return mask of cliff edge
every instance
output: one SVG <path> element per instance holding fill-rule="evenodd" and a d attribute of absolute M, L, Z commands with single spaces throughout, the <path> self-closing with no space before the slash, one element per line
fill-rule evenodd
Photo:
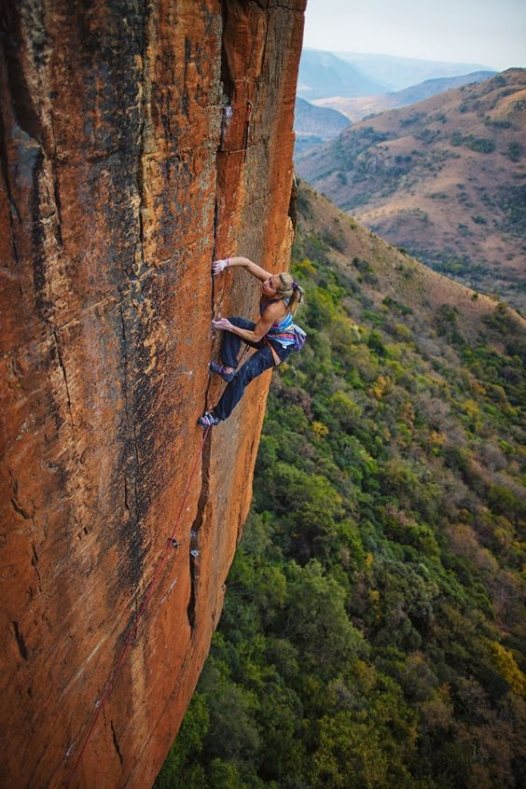
<path fill-rule="evenodd" d="M 243 253 L 275 272 L 288 262 L 292 233 L 289 211 L 292 177 L 293 113 L 305 0 L 166 2 L 21 0 L 3 5 L 0 63 L 1 127 L 0 205 L 2 484 L 2 723 L 1 754 L 2 786 L 148 786 L 153 782 L 178 728 L 205 658 L 222 606 L 223 586 L 250 502 L 252 476 L 270 375 L 255 381 L 230 419 L 204 438 L 196 417 L 216 401 L 222 385 L 209 381 L 208 362 L 218 348 L 210 329 L 211 315 L 254 314 L 258 295 L 242 271 L 211 282 L 212 258 Z"/>

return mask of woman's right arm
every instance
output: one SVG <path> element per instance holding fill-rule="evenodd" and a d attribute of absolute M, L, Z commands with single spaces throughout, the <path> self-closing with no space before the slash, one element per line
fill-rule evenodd
<path fill-rule="evenodd" d="M 246 257 L 240 256 L 237 256 L 226 259 L 227 266 L 226 267 L 220 266 L 216 271 L 216 263 L 224 261 L 217 261 L 213 264 L 214 274 L 220 273 L 224 268 L 231 267 L 243 267 L 253 276 L 263 282 L 272 277 L 271 273 L 263 269 Z"/>

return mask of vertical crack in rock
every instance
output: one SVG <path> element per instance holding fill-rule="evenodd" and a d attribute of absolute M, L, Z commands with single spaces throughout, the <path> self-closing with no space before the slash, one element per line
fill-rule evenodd
<path fill-rule="evenodd" d="M 201 489 L 198 502 L 197 512 L 190 531 L 189 556 L 190 591 L 187 609 L 187 619 L 193 632 L 196 624 L 195 619 L 197 588 L 199 577 L 199 532 L 204 520 L 204 513 L 209 495 L 211 452 L 209 439 L 203 448 L 201 463 Z M 228 105 L 232 106 L 235 90 L 235 82 L 229 64 L 228 56 L 223 38 L 221 48 L 221 79 L 223 86 L 223 102 L 227 99 Z M 219 187 L 216 181 L 216 191 L 214 205 L 213 228 L 213 243 L 212 256 L 214 260 L 217 255 L 217 240 L 220 217 L 220 200 Z M 225 119 L 223 115 L 216 157 L 216 175 L 218 171 L 218 158 L 222 151 L 222 141 Z M 223 34 L 226 27 L 228 14 L 228 3 L 223 1 L 221 5 Z M 210 309 L 213 317 L 216 297 L 213 279 L 212 284 Z M 211 381 L 209 376 L 205 393 L 205 411 L 208 407 L 209 395 L 211 385 Z"/>
<path fill-rule="evenodd" d="M 119 759 L 121 765 L 124 765 L 124 759 L 122 754 L 120 748 L 115 729 L 113 720 L 111 720 L 110 723 L 112 734 L 112 738 L 114 747 Z"/>
<path fill-rule="evenodd" d="M 16 513 L 26 520 L 32 520 L 30 515 L 21 507 L 14 495 L 11 499 L 11 504 Z"/>
<path fill-rule="evenodd" d="M 25 641 L 21 632 L 17 621 L 12 621 L 12 625 L 14 634 L 18 647 L 21 656 L 26 662 L 28 659 L 28 652 L 27 647 Z"/>
<path fill-rule="evenodd" d="M 145 239 L 144 222 L 145 200 L 145 160 L 146 119 L 150 96 L 149 70 L 147 61 L 148 41 L 149 7 L 148 0 L 144 2 L 144 20 L 142 34 L 142 40 L 138 42 L 141 61 L 141 79 L 139 85 L 139 114 L 140 112 L 138 143 L 137 178 L 137 192 L 139 200 L 138 212 L 139 234 L 137 253 L 140 263 L 137 273 L 141 274 L 145 263 L 144 255 Z"/>
<path fill-rule="evenodd" d="M 5 187 L 5 191 L 9 205 L 9 223 L 11 234 L 11 246 L 14 261 L 18 270 L 20 263 L 16 241 L 15 222 L 20 223 L 20 213 L 13 195 L 11 187 L 7 157 L 7 144 L 3 120 L 0 112 L 0 170 Z"/>
<path fill-rule="evenodd" d="M 8 469 L 9 475 L 11 480 L 12 494 L 10 501 L 12 507 L 15 512 L 26 521 L 30 522 L 30 528 L 32 532 L 35 526 L 33 514 L 29 513 L 20 502 L 18 494 L 18 481 L 14 478 L 14 474 L 12 470 Z M 31 540 L 31 548 L 32 552 L 31 563 L 37 577 L 39 591 L 42 591 L 42 578 L 38 567 L 39 557 L 33 537 Z"/>
<path fill-rule="evenodd" d="M 124 306 L 121 302 L 120 308 L 122 335 L 121 349 L 124 369 L 123 374 L 124 406 L 126 425 L 126 435 L 124 443 L 124 494 L 125 508 L 129 516 L 122 524 L 120 531 L 121 538 L 127 557 L 127 581 L 134 589 L 139 584 L 142 577 L 142 536 L 140 528 L 139 503 L 139 486 L 140 462 L 134 404 L 130 395 L 132 391 L 128 333 Z"/>
<path fill-rule="evenodd" d="M 139 99 L 138 104 L 139 114 L 137 174 L 137 192 L 139 200 L 138 215 L 139 226 L 138 255 L 140 262 L 138 273 L 142 275 L 144 267 L 149 264 L 145 258 L 146 235 L 145 228 L 145 216 L 147 212 L 147 203 L 145 198 L 147 178 L 146 161 L 150 152 L 149 138 L 152 132 L 151 113 L 152 88 L 151 67 L 149 49 L 155 45 L 154 34 L 154 14 L 151 0 L 144 0 L 142 35 L 136 39 L 140 61 Z"/>
<path fill-rule="evenodd" d="M 183 69 L 183 79 L 182 84 L 183 84 L 181 100 L 181 104 L 183 112 L 187 119 L 189 118 L 190 100 L 188 88 L 188 81 L 187 77 L 188 71 L 188 66 L 191 61 L 192 51 L 192 43 L 190 39 L 185 36 L 184 43 L 184 51 L 185 53 Z"/>
<path fill-rule="evenodd" d="M 293 177 L 292 182 L 291 191 L 288 210 L 288 216 L 291 221 L 294 235 L 296 234 L 297 218 L 297 206 L 298 188 L 297 181 L 295 177 Z"/>
<path fill-rule="evenodd" d="M 124 504 L 125 510 L 129 513 L 131 512 L 129 500 L 128 485 L 128 481 L 125 475 L 124 480 Z"/>
<path fill-rule="evenodd" d="M 63 359 L 60 342 L 57 331 L 53 328 L 52 334 L 56 350 L 58 363 L 61 370 L 64 381 L 66 393 L 68 410 L 72 424 L 73 424 L 73 418 L 71 406 L 71 400 L 69 387 L 67 375 Z"/>
<path fill-rule="evenodd" d="M 43 321 L 48 323 L 52 306 L 45 296 L 46 282 L 46 266 L 45 241 L 41 215 L 41 179 L 44 168 L 44 155 L 42 149 L 39 147 L 31 152 L 33 156 L 32 178 L 33 182 L 32 195 L 32 231 L 33 253 L 32 259 L 33 265 L 33 279 L 37 309 Z"/>
<path fill-rule="evenodd" d="M 45 130 L 50 120 L 38 98 L 42 98 L 48 89 L 45 84 L 49 41 L 44 22 L 44 4 L 22 3 L 18 13 L 4 4 L 0 14 L 0 30 L 2 34 L 2 59 L 0 66 L 11 105 L 15 124 L 26 138 L 19 154 L 24 150 L 25 164 L 33 173 L 33 187 L 32 192 L 34 281 L 38 307 L 43 320 L 49 323 L 51 305 L 44 295 L 46 283 L 45 260 L 45 233 L 42 220 L 42 208 L 49 165 L 53 171 L 55 211 L 57 221 L 52 223 L 57 245 L 62 246 L 60 202 L 53 161 L 46 151 L 46 141 L 49 137 Z M 21 215 L 13 196 L 8 163 L 8 149 L 3 120 L 0 116 L 0 164 L 10 208 L 11 245 L 15 262 L 20 264 L 15 234 L 15 220 L 20 223 Z M 38 91 L 28 75 L 28 74 L 38 74 Z"/>
<path fill-rule="evenodd" d="M 187 617 L 190 626 L 193 632 L 195 626 L 195 617 L 197 586 L 199 579 L 199 532 L 204 520 L 204 513 L 209 495 L 209 480 L 210 474 L 211 452 L 210 441 L 207 441 L 202 454 L 202 482 L 201 489 L 196 516 L 193 522 L 190 533 L 190 549 L 189 554 L 190 576 L 190 594 L 187 609 Z"/>
<path fill-rule="evenodd" d="M 37 19 L 36 4 L 27 5 L 21 4 L 19 12 L 9 9 L 7 4 L 2 4 L 0 11 L 0 33 L 3 39 L 2 48 L 5 53 L 6 78 L 11 99 L 11 105 L 17 123 L 24 132 L 40 146 L 43 136 L 41 122 L 32 97 L 39 93 L 27 83 L 26 70 L 21 66 L 20 53 L 29 47 L 29 55 L 37 68 L 42 66 L 42 55 L 45 44 L 45 35 L 41 18 Z M 27 35 L 23 27 L 31 31 L 31 35 Z"/>
<path fill-rule="evenodd" d="M 62 225 L 62 215 L 60 193 L 56 165 L 56 153 L 54 149 L 53 156 L 50 161 L 53 186 L 53 194 L 56 217 L 54 224 L 55 237 L 58 248 L 63 248 Z"/>
<path fill-rule="evenodd" d="M 228 3 L 226 0 L 222 0 L 221 4 L 222 24 L 223 35 L 221 49 L 221 79 L 223 86 L 223 92 L 229 99 L 231 104 L 235 93 L 235 80 L 231 70 L 228 56 L 225 45 L 224 34 L 228 24 L 228 16 L 229 12 Z"/>
<path fill-rule="evenodd" d="M 209 481 L 211 458 L 211 450 L 210 437 L 202 448 L 201 461 L 201 489 L 199 497 L 196 516 L 190 529 L 189 554 L 190 591 L 187 609 L 187 617 L 192 633 L 195 627 L 195 617 L 197 586 L 199 578 L 199 532 L 204 519 L 204 512 L 209 494 Z M 215 260 L 216 252 L 217 226 L 218 220 L 218 198 L 216 193 L 214 212 L 214 234 L 213 257 Z M 209 376 L 205 392 L 205 411 L 208 403 L 211 381 Z M 213 316 L 214 304 L 214 287 L 212 283 L 211 296 L 211 312 Z"/>
<path fill-rule="evenodd" d="M 38 586 L 40 593 L 42 590 L 42 580 L 40 572 L 38 568 L 39 557 L 35 545 L 34 542 L 31 543 L 32 553 L 31 563 L 35 571 L 35 573 L 38 579 Z"/>
<path fill-rule="evenodd" d="M 127 196 L 128 220 L 133 227 L 134 239 L 125 278 L 120 287 L 120 318 L 121 322 L 120 353 L 123 368 L 122 381 L 123 403 L 123 447 L 121 463 L 121 472 L 123 479 L 123 516 L 119 530 L 118 542 L 122 568 L 118 587 L 126 586 L 135 595 L 144 582 L 144 559 L 145 551 L 143 525 L 149 502 L 145 481 L 150 454 L 148 444 L 151 427 L 151 379 L 148 372 L 150 366 L 149 339 L 151 328 L 151 317 L 143 289 L 148 266 L 147 254 L 147 167 L 151 83 L 149 53 L 152 19 L 152 2 L 143 0 L 137 11 L 137 18 L 140 22 L 133 30 L 133 48 L 126 52 L 130 60 L 122 91 L 126 101 L 134 100 L 134 111 L 125 130 L 133 142 L 124 176 Z"/>

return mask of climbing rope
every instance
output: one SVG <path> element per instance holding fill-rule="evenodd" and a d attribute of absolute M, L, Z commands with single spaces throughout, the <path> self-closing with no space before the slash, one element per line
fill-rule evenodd
<path fill-rule="evenodd" d="M 83 739 L 78 755 L 72 766 L 66 781 L 66 787 L 70 784 L 89 741 L 101 712 L 112 691 L 116 677 L 137 634 L 137 628 L 140 620 L 146 612 L 150 601 L 158 585 L 168 558 L 171 551 L 178 548 L 181 543 L 176 539 L 176 534 L 193 478 L 207 438 L 210 428 L 209 426 L 204 432 L 194 463 L 191 470 L 178 514 L 173 529 L 172 535 L 168 537 L 163 551 L 156 564 L 152 578 L 145 592 L 140 606 L 136 610 L 133 624 L 129 627 L 127 635 L 119 653 L 115 664 L 110 672 L 99 697 L 95 704 L 96 709 Z M 65 755 L 69 758 L 73 750 L 72 744 Z"/>

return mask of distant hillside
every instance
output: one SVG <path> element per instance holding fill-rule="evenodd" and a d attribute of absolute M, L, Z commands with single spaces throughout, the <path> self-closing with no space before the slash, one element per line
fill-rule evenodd
<path fill-rule="evenodd" d="M 301 56 L 297 92 L 298 96 L 309 101 L 320 98 L 332 96 L 340 96 L 344 97 L 363 96 L 385 93 L 388 87 L 385 83 L 375 81 L 370 78 L 358 68 L 328 52 L 308 49 L 304 49 Z"/>
<path fill-rule="evenodd" d="M 496 73 L 492 71 L 481 71 L 459 76 L 431 79 L 396 92 L 366 97 L 346 98 L 337 97 L 320 99 L 316 99 L 316 106 L 335 109 L 352 121 L 357 122 L 373 114 L 410 105 L 447 91 L 467 84 L 480 82 L 488 79 Z"/>
<path fill-rule="evenodd" d="M 526 311 L 525 241 L 526 237 L 526 69 L 511 69 L 484 82 L 453 90 L 404 109 L 390 111 L 352 126 L 332 142 L 296 158 L 297 171 L 342 208 L 357 215 L 366 224 L 391 242 L 408 250 L 436 268 L 480 289 L 497 293 L 516 306 Z"/>
<path fill-rule="evenodd" d="M 448 77 L 467 74 L 471 72 L 489 70 L 486 65 L 465 63 L 453 63 L 400 57 L 388 55 L 367 54 L 348 52 L 333 52 L 334 55 L 358 68 L 372 80 L 388 85 L 388 90 L 397 91 L 429 79 Z"/>
<path fill-rule="evenodd" d="M 297 98 L 295 108 L 294 129 L 296 136 L 295 151 L 296 155 L 309 147 L 332 139 L 340 134 L 342 130 L 350 125 L 349 118 L 333 109 L 313 105 L 301 98 Z"/>
<path fill-rule="evenodd" d="M 458 76 L 431 79 L 397 92 L 391 94 L 395 101 L 399 102 L 398 107 L 407 106 L 455 88 L 465 85 L 484 81 L 495 75 L 496 71 L 480 71 Z"/>
<path fill-rule="evenodd" d="M 431 268 L 413 257 L 404 249 L 394 247 L 385 240 L 369 230 L 353 217 L 346 216 L 324 195 L 319 193 L 303 180 L 298 179 L 297 205 L 299 229 L 294 251 L 297 257 L 316 255 L 330 261 L 330 265 L 338 268 L 354 286 L 361 298 L 353 299 L 353 315 L 361 320 L 366 316 L 371 317 L 370 310 L 384 311 L 385 303 L 393 300 L 398 304 L 400 317 L 416 331 L 420 329 L 425 336 L 435 324 L 437 315 L 446 304 L 456 316 L 453 320 L 456 330 L 468 346 L 484 336 L 489 342 L 489 336 L 484 328 L 503 306 L 495 296 L 481 293 Z M 526 341 L 526 319 L 511 308 L 505 307 L 521 337 Z M 496 350 L 500 348 L 500 341 L 494 340 L 492 347 Z"/>

